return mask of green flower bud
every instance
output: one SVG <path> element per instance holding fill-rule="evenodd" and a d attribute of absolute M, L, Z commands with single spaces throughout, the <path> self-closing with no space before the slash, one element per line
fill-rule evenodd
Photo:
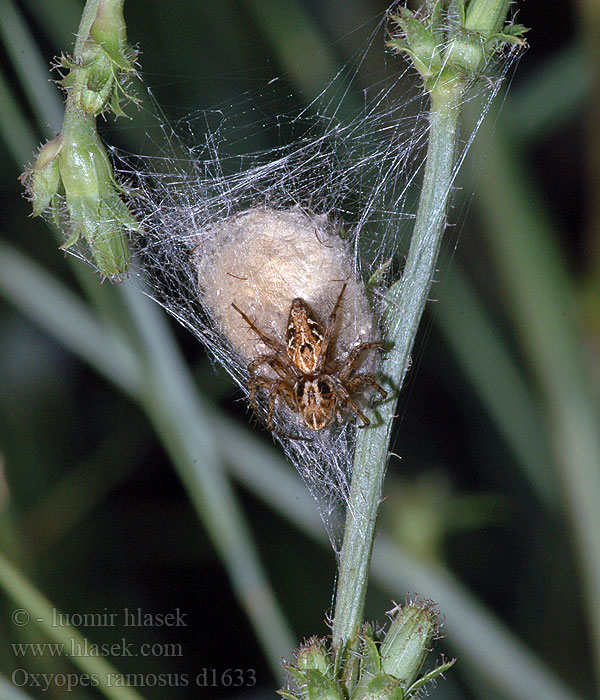
<path fill-rule="evenodd" d="M 381 661 L 379 649 L 374 640 L 374 631 L 370 625 L 365 625 L 363 632 L 362 642 L 360 671 L 361 677 L 365 674 L 369 674 L 372 676 L 378 675 L 381 671 Z"/>
<path fill-rule="evenodd" d="M 35 162 L 31 169 L 23 174 L 20 179 L 27 182 L 32 200 L 33 215 L 38 216 L 48 207 L 58 192 L 60 181 L 59 165 L 57 157 L 62 147 L 62 140 L 60 135 L 43 145 Z"/>
<path fill-rule="evenodd" d="M 136 230 L 138 225 L 134 217 L 121 199 L 112 174 L 112 167 L 91 118 L 81 117 L 72 126 L 71 139 L 65 141 L 59 157 L 60 173 L 70 220 L 71 234 L 61 248 L 68 249 L 82 237 L 86 240 L 100 272 L 107 277 L 119 277 L 129 269 L 130 257 L 126 234 L 127 230 Z"/>
<path fill-rule="evenodd" d="M 500 31 L 504 23 L 510 4 L 509 0 L 472 0 L 469 4 L 464 22 L 464 26 L 468 30 L 477 32 L 487 39 Z"/>
<path fill-rule="evenodd" d="M 117 116 L 125 116 L 119 100 L 139 101 L 125 89 L 126 80 L 135 73 L 136 52 L 127 44 L 126 27 L 123 17 L 123 0 L 99 0 L 94 21 L 91 26 L 89 37 L 76 61 L 63 56 L 60 63 L 70 71 L 61 82 L 68 95 L 67 109 L 73 108 L 81 110 L 90 115 L 96 116 L 106 111 L 110 111 Z"/>
<path fill-rule="evenodd" d="M 360 650 L 358 654 L 355 652 L 350 654 L 350 659 L 356 658 L 359 660 L 358 679 L 352 676 L 350 680 L 351 684 L 345 686 L 351 691 L 351 700 L 362 700 L 367 692 L 369 685 L 374 677 L 381 674 L 381 661 L 378 646 L 374 640 L 375 633 L 371 625 L 364 623 L 362 632 Z"/>
<path fill-rule="evenodd" d="M 386 45 L 394 51 L 407 53 L 423 79 L 424 86 L 428 91 L 457 89 L 478 77 L 497 50 L 508 44 L 525 44 L 521 36 L 527 30 L 519 25 L 505 24 L 510 2 L 506 0 L 471 0 L 465 10 L 465 0 L 451 0 L 445 8 L 440 1 L 428 4 L 429 14 L 418 15 L 403 7 L 389 18 L 397 25 L 401 32 L 400 36 L 393 36 Z"/>
<path fill-rule="evenodd" d="M 431 644 L 439 629 L 438 615 L 431 600 L 411 603 L 402 608 L 398 605 L 392 612 L 393 618 L 380 650 L 383 672 L 392 676 L 401 681 L 404 690 L 408 690 L 415 680 L 430 648 Z"/>
<path fill-rule="evenodd" d="M 98 63 L 106 63 L 103 67 L 95 70 L 96 63 L 73 69 L 62 82 L 63 86 L 67 89 L 72 105 L 90 115 L 97 116 L 103 112 L 111 96 L 113 89 L 113 79 L 110 69 L 110 64 L 104 56 L 104 62 L 100 57 Z"/>
<path fill-rule="evenodd" d="M 119 91 L 112 62 L 106 54 L 99 46 L 93 44 L 86 49 L 84 61 L 81 65 L 76 63 L 65 57 L 61 59 L 62 66 L 70 68 L 70 72 L 61 82 L 70 98 L 70 105 L 91 115 L 96 116 L 103 112 L 114 93 Z"/>
<path fill-rule="evenodd" d="M 446 56 L 448 63 L 460 72 L 469 76 L 474 75 L 484 66 L 486 58 L 488 54 L 485 39 L 475 32 L 465 32 L 461 34 L 458 34 L 448 46 Z"/>
<path fill-rule="evenodd" d="M 73 129 L 69 134 L 72 138 L 65 139 L 60 157 L 60 171 L 67 198 L 73 202 L 80 199 L 87 199 L 99 201 L 105 192 L 112 189 L 114 185 L 111 166 L 106 152 L 97 134 L 92 120 L 85 117 L 77 120 L 77 130 Z"/>
<path fill-rule="evenodd" d="M 301 671 L 316 670 L 326 675 L 331 667 L 331 661 L 325 641 L 316 637 L 312 637 L 303 644 L 298 653 L 296 661 L 296 668 Z"/>
<path fill-rule="evenodd" d="M 124 0 L 99 0 L 96 16 L 90 31 L 91 38 L 100 45 L 114 63 L 123 71 L 132 71 L 136 53 L 127 45 L 126 26 L 123 13 Z"/>
<path fill-rule="evenodd" d="M 399 13 L 389 16 L 402 30 L 405 39 L 393 38 L 385 45 L 398 52 L 406 52 L 411 58 L 415 67 L 419 72 L 424 80 L 439 73 L 441 66 L 440 41 L 420 20 L 416 19 L 412 11 L 405 7 L 398 7 Z"/>
<path fill-rule="evenodd" d="M 280 695 L 288 700 L 343 700 L 343 696 L 337 688 L 332 676 L 333 672 L 333 666 L 332 659 L 325 640 L 313 636 L 303 644 L 297 654 L 295 663 L 285 666 L 298 689 L 295 693 L 288 690 L 278 690 Z"/>

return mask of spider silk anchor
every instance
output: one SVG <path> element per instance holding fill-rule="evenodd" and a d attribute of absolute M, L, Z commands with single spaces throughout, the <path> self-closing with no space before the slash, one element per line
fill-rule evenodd
<path fill-rule="evenodd" d="M 285 340 L 286 345 L 266 334 L 233 302 L 233 307 L 272 352 L 258 356 L 248 364 L 249 379 L 248 384 L 250 404 L 255 412 L 260 415 L 256 394 L 260 387 L 267 389 L 269 399 L 267 419 L 267 429 L 274 430 L 273 418 L 277 399 L 282 398 L 293 413 L 299 415 L 304 425 L 314 431 L 322 430 L 331 424 L 336 418 L 343 419 L 341 411 L 347 405 L 361 419 L 363 428 L 371 424 L 352 397 L 361 387 L 370 386 L 377 390 L 384 400 L 388 394 L 375 380 L 371 374 L 355 372 L 362 354 L 370 349 L 382 349 L 382 341 L 364 342 L 356 346 L 343 358 L 331 358 L 332 336 L 341 302 L 347 285 L 344 283 L 325 328 L 315 319 L 305 301 L 296 297 L 292 302 L 289 314 Z M 259 372 L 260 366 L 268 365 L 278 377 L 273 378 Z"/>

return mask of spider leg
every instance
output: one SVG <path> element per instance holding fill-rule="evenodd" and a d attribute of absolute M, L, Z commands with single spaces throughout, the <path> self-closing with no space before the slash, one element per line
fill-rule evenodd
<path fill-rule="evenodd" d="M 286 381 L 273 379 L 262 376 L 254 376 L 249 379 L 248 384 L 250 405 L 256 415 L 260 417 L 260 409 L 256 397 L 257 388 L 262 387 L 268 391 L 269 401 L 266 428 L 277 435 L 290 439 L 302 441 L 308 441 L 308 438 L 302 436 L 289 434 L 281 432 L 274 427 L 273 418 L 277 396 L 282 396 L 288 406 L 292 412 L 297 412 L 298 408 L 293 391 Z M 265 358 L 257 358 L 256 362 Z"/>
<path fill-rule="evenodd" d="M 296 412 L 298 411 L 298 408 L 295 396 L 293 391 L 289 385 L 289 384 L 285 379 L 279 383 L 279 389 L 281 389 L 280 393 L 283 397 L 291 411 Z"/>
<path fill-rule="evenodd" d="M 362 421 L 363 425 L 358 427 L 367 428 L 370 424 L 370 420 L 366 416 L 359 408 L 349 395 L 342 398 L 343 403 L 347 403 L 354 412 Z"/>
<path fill-rule="evenodd" d="M 362 353 L 370 349 L 380 349 L 384 346 L 382 341 L 375 341 L 371 342 L 365 342 L 355 347 L 351 350 L 339 371 L 338 375 L 343 382 L 345 380 L 349 377 L 358 361 L 359 358 Z"/>
<path fill-rule="evenodd" d="M 278 375 L 283 379 L 287 379 L 294 382 L 296 381 L 295 375 L 290 376 L 287 365 L 276 355 L 272 355 L 260 355 L 248 364 L 247 370 L 250 375 L 256 375 L 256 371 L 261 365 L 266 364 L 273 368 Z"/>
<path fill-rule="evenodd" d="M 272 430 L 274 429 L 273 419 L 276 402 L 280 387 L 282 383 L 276 380 L 274 380 L 269 391 L 269 399 L 267 421 L 267 429 Z"/>
<path fill-rule="evenodd" d="M 275 355 L 261 355 L 249 363 L 247 370 L 251 378 L 257 377 L 256 370 L 263 364 L 267 364 L 275 371 L 279 378 L 285 382 L 293 384 L 298 380 L 297 373 L 293 365 L 284 363 L 281 358 Z M 264 378 L 271 380 L 271 377 Z M 291 406 L 292 410 L 295 409 Z"/>
<path fill-rule="evenodd" d="M 274 426 L 273 419 L 277 397 L 281 395 L 292 411 L 296 409 L 293 393 L 288 384 L 284 380 L 272 379 L 260 376 L 261 377 L 253 377 L 248 381 L 249 397 L 250 404 L 255 413 L 260 416 L 260 409 L 256 397 L 257 388 L 262 387 L 268 391 L 269 400 L 268 407 L 266 429 L 274 431 Z"/>
<path fill-rule="evenodd" d="M 387 398 L 388 392 L 381 387 L 373 378 L 371 375 L 365 374 L 357 374 L 346 383 L 345 387 L 348 392 L 352 392 L 362 385 L 369 385 L 377 390 L 383 399 Z"/>
<path fill-rule="evenodd" d="M 267 335 L 257 327 L 257 325 L 234 303 L 232 303 L 232 307 L 239 313 L 249 326 L 259 337 L 263 342 L 275 352 L 286 354 L 286 348 L 277 340 Z"/>
<path fill-rule="evenodd" d="M 250 375 L 255 375 L 258 368 L 263 364 L 270 364 L 274 356 L 272 355 L 260 355 L 249 363 L 247 367 L 247 370 Z"/>
<path fill-rule="evenodd" d="M 256 397 L 256 392 L 259 387 L 262 386 L 266 388 L 268 386 L 263 378 L 259 378 L 253 377 L 248 382 L 249 398 L 249 402 L 251 407 L 257 416 L 260 416 L 260 409 L 257 402 Z"/>
<path fill-rule="evenodd" d="M 321 348 L 319 360 L 315 371 L 320 372 L 327 359 L 328 352 L 328 348 L 335 325 L 338 311 L 342 298 L 348 283 L 344 283 L 333 309 L 329 317 L 325 330 Z"/>
<path fill-rule="evenodd" d="M 370 421 L 350 396 L 350 392 L 351 390 L 348 385 L 343 385 L 339 380 L 334 378 L 336 399 L 336 409 L 339 413 L 339 407 L 342 406 L 349 405 L 352 410 L 361 420 L 363 425 L 359 427 L 367 428 L 370 424 Z"/>

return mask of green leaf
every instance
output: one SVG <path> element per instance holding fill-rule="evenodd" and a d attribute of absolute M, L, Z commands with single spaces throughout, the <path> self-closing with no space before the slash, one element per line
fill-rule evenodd
<path fill-rule="evenodd" d="M 361 677 L 365 672 L 374 676 L 381 672 L 381 660 L 378 646 L 377 645 L 370 634 L 365 634 L 363 637 L 363 642 L 361 662 Z"/>
<path fill-rule="evenodd" d="M 423 687 L 440 676 L 454 665 L 456 660 L 454 659 L 436 667 L 436 668 L 417 679 L 406 692 L 407 697 L 415 697 L 417 692 Z"/>
<path fill-rule="evenodd" d="M 123 8 L 124 0 L 99 0 L 96 16 L 90 30 L 90 35 L 94 42 L 101 46 L 115 64 L 123 71 L 132 71 L 136 53 L 127 45 L 126 26 L 123 14 Z"/>
<path fill-rule="evenodd" d="M 316 670 L 310 670 L 305 673 L 307 694 L 308 700 L 344 700 L 342 696 L 338 691 L 332 681 Z"/>
<path fill-rule="evenodd" d="M 283 690 L 277 690 L 276 693 L 287 700 L 300 700 L 300 698 L 296 695 L 290 692 Z"/>
<path fill-rule="evenodd" d="M 367 691 L 361 700 L 403 700 L 404 694 L 401 681 L 389 675 L 383 674 L 372 679 L 368 686 Z"/>

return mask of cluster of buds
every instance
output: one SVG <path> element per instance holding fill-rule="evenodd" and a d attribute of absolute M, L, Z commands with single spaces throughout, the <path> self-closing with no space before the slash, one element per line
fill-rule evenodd
<path fill-rule="evenodd" d="M 60 81 L 73 105 L 90 115 L 96 116 L 106 111 L 112 112 L 116 116 L 125 116 L 120 101 L 137 101 L 134 95 L 127 91 L 127 84 L 130 78 L 136 75 L 135 64 L 137 52 L 128 45 L 126 37 L 126 27 L 122 11 L 123 1 L 101 0 L 87 40 L 80 55 L 74 60 L 64 56 L 61 59 L 61 66 L 69 69 L 69 73 Z"/>
<path fill-rule="evenodd" d="M 66 93 L 66 106 L 63 126 L 59 135 L 42 146 L 35 162 L 21 177 L 25 181 L 35 217 L 50 209 L 57 227 L 61 222 L 61 203 L 65 204 L 69 234 L 61 248 L 68 249 L 82 238 L 86 241 L 98 270 L 105 278 L 118 279 L 126 273 L 130 264 L 127 232 L 139 229 L 139 225 L 120 196 L 125 192 L 115 181 L 109 157 L 97 133 L 95 120 L 98 115 L 109 112 L 122 117 L 121 100 L 134 98 L 126 92 L 124 85 L 135 72 L 136 53 L 127 45 L 125 24 L 122 11 L 123 0 L 99 0 L 94 19 L 82 48 L 73 60 L 62 57 L 60 64 L 70 70 L 60 82 Z"/>
<path fill-rule="evenodd" d="M 435 0 L 424 4 L 424 11 L 414 12 L 402 5 L 390 15 L 390 20 L 400 31 L 399 36 L 394 33 L 386 45 L 395 52 L 407 54 L 421 76 L 425 89 L 429 92 L 441 86 L 451 86 L 457 83 L 466 84 L 478 78 L 493 55 L 507 45 L 525 45 L 522 35 L 528 30 L 521 25 L 505 21 L 510 0 Z"/>
<path fill-rule="evenodd" d="M 378 640 L 374 629 L 366 624 L 342 653 L 336 654 L 329 649 L 325 640 L 311 637 L 300 649 L 294 663 L 287 666 L 294 689 L 280 690 L 278 694 L 287 700 L 407 700 L 416 696 L 419 690 L 450 668 L 455 661 L 443 663 L 423 675 L 419 674 L 434 639 L 439 636 L 439 624 L 438 615 L 431 601 L 411 602 L 404 607 L 396 606 L 390 613 L 391 623 L 382 641 Z"/>

